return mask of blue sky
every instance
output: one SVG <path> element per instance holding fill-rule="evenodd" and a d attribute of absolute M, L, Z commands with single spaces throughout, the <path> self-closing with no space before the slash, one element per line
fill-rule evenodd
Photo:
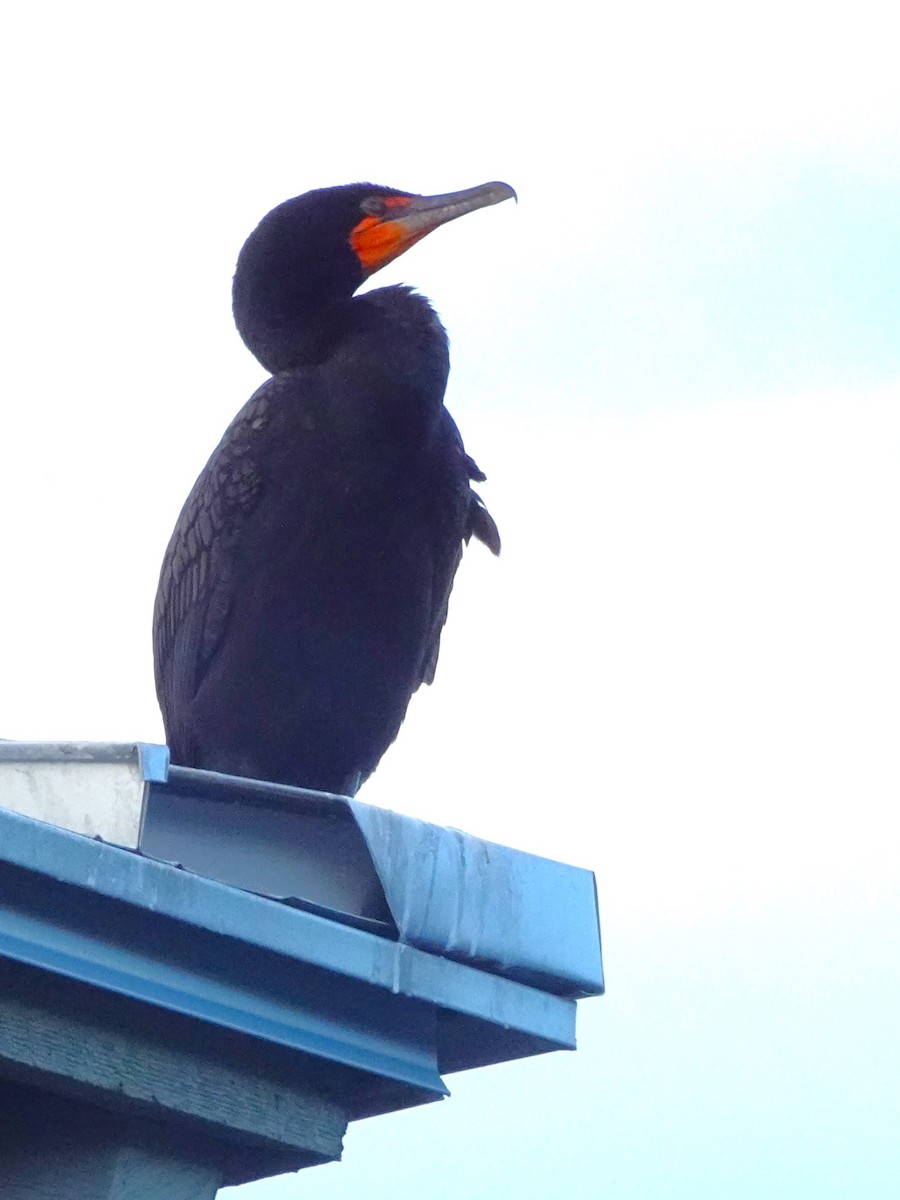
<path fill-rule="evenodd" d="M 452 335 L 450 407 L 488 479 L 482 490 L 505 538 L 499 562 L 472 546 L 459 573 L 435 686 L 415 699 L 403 731 L 361 798 L 597 871 L 609 994 L 581 1006 L 579 1051 L 450 1078 L 449 1102 L 352 1126 L 343 1163 L 229 1192 L 237 1200 L 452 1197 L 678 1200 L 697 1197 L 892 1200 L 900 1191 L 895 1118 L 900 1106 L 898 817 L 900 412 L 900 100 L 893 21 L 880 3 L 830 9 L 796 0 L 736 11 L 701 2 L 585 8 L 565 1 L 541 12 L 488 3 L 433 10 L 346 5 L 331 13 L 266 0 L 245 11 L 164 2 L 139 12 L 93 1 L 75 8 L 19 9 L 4 39 L 8 177 L 4 192 L 4 588 L 0 602 L 0 735 L 29 738 L 159 739 L 148 630 L 159 560 L 185 493 L 229 420 L 262 378 L 231 326 L 229 282 L 239 244 L 268 207 L 310 187 L 364 178 L 430 193 L 506 178 L 521 197 L 436 233 L 372 282 L 410 281 L 434 299 Z"/>
<path fill-rule="evenodd" d="M 583 405 L 590 412 L 600 392 L 606 405 L 622 412 L 650 406 L 711 402 L 724 396 L 751 395 L 789 388 L 871 386 L 900 374 L 900 179 L 877 166 L 832 160 L 812 149 L 802 154 L 756 152 L 739 164 L 690 161 L 662 165 L 614 230 L 582 231 L 586 241 L 567 247 L 563 270 L 516 307 L 528 338 L 544 351 L 538 364 L 548 372 L 540 384 L 580 396 L 587 378 L 592 385 Z M 520 364 L 523 378 L 533 379 L 531 364 Z"/>

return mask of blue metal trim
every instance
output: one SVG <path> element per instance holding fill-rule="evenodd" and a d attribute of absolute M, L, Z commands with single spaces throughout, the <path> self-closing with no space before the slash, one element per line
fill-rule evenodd
<path fill-rule="evenodd" d="M 0 860 L 88 891 L 95 902 L 100 896 L 180 922 L 185 926 L 236 939 L 235 955 L 240 956 L 240 943 L 278 954 L 298 964 L 307 964 L 400 996 L 457 1012 L 501 1028 L 509 1026 L 536 1039 L 534 1051 L 575 1046 L 575 1002 L 325 919 L 322 917 L 216 883 L 117 848 L 0 809 Z"/>
<path fill-rule="evenodd" d="M 170 756 L 167 746 L 148 743 L 137 742 L 136 749 L 143 780 L 149 782 L 163 783 L 167 780 L 170 762 Z"/>
<path fill-rule="evenodd" d="M 376 919 L 394 926 L 381 931 L 420 949 L 546 991 L 571 998 L 603 994 L 604 984 L 595 880 L 590 871 L 518 851 L 344 797 L 176 766 L 170 769 L 167 783 L 150 787 L 140 849 L 164 861 L 178 861 L 202 875 L 332 914 L 345 922 Z"/>
<path fill-rule="evenodd" d="M 120 965 L 104 962 L 89 940 L 29 920 L 25 915 L 0 908 L 0 955 L 68 978 L 332 1062 L 339 1063 L 439 1095 L 449 1094 L 436 1068 L 433 1033 L 418 1046 L 412 1037 L 412 1031 L 422 1034 L 424 1022 L 406 1011 L 404 1024 L 410 1036 L 401 1053 L 387 1053 L 380 1030 L 351 1039 L 338 1017 L 330 1019 L 308 1006 L 296 1007 L 233 985 L 187 973 L 166 965 L 156 964 L 117 945 L 111 955 Z"/>
<path fill-rule="evenodd" d="M 446 829 L 353 800 L 349 802 L 369 848 L 389 907 L 402 939 L 431 953 L 447 956 L 555 993 L 575 997 L 601 994 L 604 988 L 595 883 L 592 872 L 491 843 L 457 830 Z"/>
<path fill-rule="evenodd" d="M 264 790 L 229 780 L 225 788 L 215 775 L 174 768 L 167 783 L 147 787 L 139 845 L 140 851 L 150 858 L 178 865 L 203 877 L 287 903 L 383 936 L 396 938 L 397 934 L 364 838 L 344 800 L 312 793 L 287 797 L 271 784 Z"/>

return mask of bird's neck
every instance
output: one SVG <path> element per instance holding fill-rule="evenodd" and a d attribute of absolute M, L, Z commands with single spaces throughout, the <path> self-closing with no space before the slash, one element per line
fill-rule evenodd
<path fill-rule="evenodd" d="M 449 345 L 445 330 L 427 299 L 406 286 L 391 286 L 355 296 L 298 318 L 278 357 L 273 374 L 327 363 L 342 364 L 348 371 L 366 370 L 373 382 L 391 383 L 398 387 L 414 387 L 426 384 L 430 394 L 442 400 L 449 370 Z"/>
<path fill-rule="evenodd" d="M 449 370 L 448 338 L 428 300 L 410 289 L 398 286 L 371 291 L 324 310 L 303 330 L 297 344 L 297 358 L 292 370 L 312 369 L 326 383 L 324 394 L 330 397 L 331 419 L 342 427 L 346 424 L 348 437 L 389 444 L 400 454 L 431 444 L 442 419 L 444 394 Z"/>

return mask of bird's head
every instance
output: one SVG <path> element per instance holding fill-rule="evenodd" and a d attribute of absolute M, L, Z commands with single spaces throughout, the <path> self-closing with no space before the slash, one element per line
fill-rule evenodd
<path fill-rule="evenodd" d="M 505 183 L 493 182 L 458 192 L 426 197 L 367 182 L 314 190 L 280 204 L 263 219 L 244 244 L 239 256 L 233 283 L 233 310 L 238 329 L 249 350 L 272 373 L 292 367 L 297 360 L 297 349 L 308 326 L 329 307 L 349 299 L 363 281 L 441 225 L 467 213 L 515 197 L 515 191 Z"/>

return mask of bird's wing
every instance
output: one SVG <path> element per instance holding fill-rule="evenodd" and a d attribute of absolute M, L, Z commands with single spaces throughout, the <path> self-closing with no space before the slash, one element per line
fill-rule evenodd
<path fill-rule="evenodd" d="M 279 381 L 271 379 L 254 394 L 234 420 L 198 478 L 180 514 L 163 561 L 155 605 L 153 631 L 157 689 L 165 716 L 193 698 L 227 627 L 234 592 L 233 557 L 228 551 L 259 501 L 263 483 L 252 450 L 254 437 L 272 418 Z"/>
<path fill-rule="evenodd" d="M 440 637 L 448 616 L 449 600 L 455 576 L 461 560 L 464 547 L 473 536 L 489 548 L 493 554 L 500 555 L 501 542 L 498 528 L 480 497 L 469 485 L 468 480 L 483 481 L 487 478 L 471 457 L 464 453 L 460 436 L 454 425 L 457 443 L 463 456 L 467 479 L 460 487 L 455 525 L 459 532 L 458 537 L 446 539 L 441 553 L 434 558 L 432 620 L 424 651 L 420 683 L 431 684 L 434 680 L 440 649 Z"/>

